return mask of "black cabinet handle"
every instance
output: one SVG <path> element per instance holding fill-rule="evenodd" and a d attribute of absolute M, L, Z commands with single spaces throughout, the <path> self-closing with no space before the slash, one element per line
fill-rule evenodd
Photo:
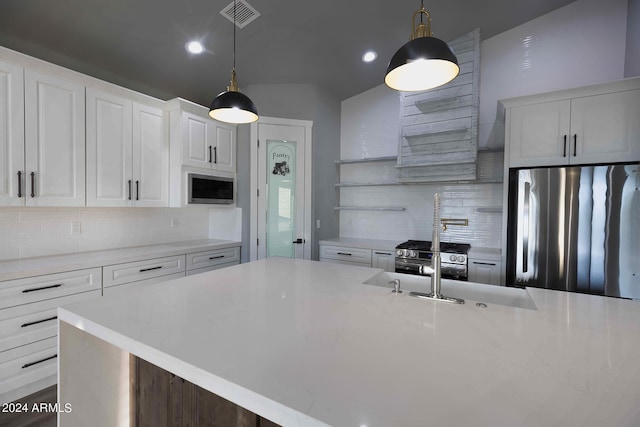
<path fill-rule="evenodd" d="M 208 258 L 211 260 L 223 258 L 226 256 L 222 255 L 219 255 L 221 256 L 215 256 Z"/>
<path fill-rule="evenodd" d="M 36 288 L 22 290 L 22 293 L 27 293 L 32 292 L 49 289 L 61 287 L 64 284 L 56 284 L 52 285 Z"/>
<path fill-rule="evenodd" d="M 22 328 L 38 324 L 53 320 L 55 320 L 59 317 L 55 316 L 53 316 L 48 318 L 36 321 L 25 323 L 21 325 Z"/>
<path fill-rule="evenodd" d="M 217 147 L 215 147 L 213 148 L 214 152 L 214 163 L 217 164 Z"/>
<path fill-rule="evenodd" d="M 392 253 L 388 252 L 382 252 L 374 251 L 375 254 L 380 255 L 393 255 Z"/>
<path fill-rule="evenodd" d="M 496 266 L 496 264 L 495 263 L 483 262 L 472 261 L 473 264 L 477 265 L 481 265 Z"/>
<path fill-rule="evenodd" d="M 139 180 L 136 180 L 136 200 L 139 200 Z"/>
<path fill-rule="evenodd" d="M 30 177 L 31 175 L 31 197 L 34 198 L 35 196 L 35 172 L 31 172 Z"/>
<path fill-rule="evenodd" d="M 156 270 L 163 268 L 163 266 L 157 266 L 155 267 L 143 269 L 140 269 L 139 272 L 145 272 L 149 271 Z"/>
<path fill-rule="evenodd" d="M 22 366 L 22 369 L 24 369 L 37 364 L 47 361 L 52 359 L 57 358 L 57 354 L 53 354 L 55 355 L 50 356 L 34 362 L 27 363 Z"/>
<path fill-rule="evenodd" d="M 17 195 L 20 199 L 22 196 L 22 172 L 20 171 L 17 172 L 18 178 L 18 193 Z"/>
<path fill-rule="evenodd" d="M 567 135 L 565 134 L 563 138 L 564 140 L 564 146 L 563 153 L 563 157 L 566 157 L 567 143 Z"/>
<path fill-rule="evenodd" d="M 209 163 L 212 163 L 212 146 L 207 147 L 209 148 Z"/>
<path fill-rule="evenodd" d="M 132 198 L 132 180 L 128 180 L 128 200 L 131 200 Z"/>
<path fill-rule="evenodd" d="M 577 134 L 574 134 L 574 143 L 573 152 L 574 150 L 573 156 L 576 157 L 577 153 Z"/>
<path fill-rule="evenodd" d="M 351 253 L 337 252 L 338 255 L 343 255 L 352 256 L 352 254 Z"/>

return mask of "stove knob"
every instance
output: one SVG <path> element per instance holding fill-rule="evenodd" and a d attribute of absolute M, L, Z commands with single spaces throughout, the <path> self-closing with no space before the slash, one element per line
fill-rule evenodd
<path fill-rule="evenodd" d="M 412 250 L 410 251 L 409 252 L 409 256 L 412 258 L 416 258 L 417 256 L 417 255 L 416 251 Z"/>
<path fill-rule="evenodd" d="M 396 252 L 396 256 L 401 257 L 403 256 L 403 250 L 401 249 L 397 249 Z"/>
<path fill-rule="evenodd" d="M 453 262 L 454 260 L 455 262 L 457 257 L 454 255 L 450 255 L 449 260 Z"/>
<path fill-rule="evenodd" d="M 466 261 L 465 260 L 464 256 L 461 255 L 457 257 L 457 260 L 462 263 L 462 262 Z"/>

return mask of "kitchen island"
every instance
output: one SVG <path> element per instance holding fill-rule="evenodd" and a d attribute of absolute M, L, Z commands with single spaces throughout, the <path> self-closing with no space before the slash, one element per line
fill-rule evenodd
<path fill-rule="evenodd" d="M 464 305 L 438 303 L 391 292 L 385 287 L 362 284 L 381 270 L 280 258 L 272 258 L 137 289 L 128 296 L 114 295 L 59 308 L 59 403 L 71 403 L 72 411 L 59 414 L 60 426 L 101 425 L 128 425 L 130 415 L 129 354 L 139 357 L 282 426 L 543 426 L 635 426 L 640 425 L 640 302 L 538 289 L 527 289 L 537 309 L 526 309 L 489 303 L 485 309 L 469 299 Z M 424 278 L 427 291 L 430 279 Z"/>

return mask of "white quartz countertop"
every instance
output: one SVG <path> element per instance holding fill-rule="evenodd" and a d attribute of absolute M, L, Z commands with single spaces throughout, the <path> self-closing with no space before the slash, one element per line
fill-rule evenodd
<path fill-rule="evenodd" d="M 0 282 L 8 280 L 83 269 L 143 260 L 153 258 L 164 257 L 209 250 L 241 246 L 241 242 L 235 241 L 212 239 L 202 239 L 153 245 L 86 252 L 82 253 L 29 258 L 17 260 L 0 261 Z"/>
<path fill-rule="evenodd" d="M 640 420 L 640 302 L 540 289 L 528 289 L 538 310 L 496 305 L 480 308 L 471 300 L 460 306 L 414 298 L 362 282 L 381 271 L 376 269 L 279 258 L 271 258 L 150 286 L 143 286 L 125 297 L 113 295 L 60 308 L 58 318 L 284 426 L 335 426 L 372 427 L 429 426 L 581 426 L 639 426 Z"/>
<path fill-rule="evenodd" d="M 387 240 L 369 239 L 342 237 L 337 237 L 335 238 L 324 239 L 319 242 L 320 245 L 330 245 L 335 246 L 368 249 L 374 249 L 391 251 L 395 251 L 397 245 L 404 241 Z"/>

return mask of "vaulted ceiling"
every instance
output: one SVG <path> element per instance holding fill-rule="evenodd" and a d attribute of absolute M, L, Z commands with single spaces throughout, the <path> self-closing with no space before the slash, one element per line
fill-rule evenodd
<path fill-rule="evenodd" d="M 231 0 L 1 0 L 0 5 L 0 45 L 142 92 L 165 99 L 178 96 L 206 105 L 228 85 L 232 63 L 233 24 L 219 13 Z M 247 0 L 261 15 L 244 28 L 237 30 L 237 69 L 240 88 L 248 85 L 282 83 L 314 83 L 341 100 L 381 84 L 389 60 L 397 48 L 409 40 L 412 13 L 421 6 L 418 0 L 322 0 L 313 2 L 302 0 Z M 432 29 L 435 36 L 447 40 L 479 27 L 482 39 L 486 39 L 572 2 L 572 0 L 427 0 L 424 7 L 432 14 Z M 205 44 L 206 53 L 196 56 L 185 51 L 185 43 L 197 38 Z M 378 52 L 377 60 L 369 64 L 361 62 L 361 55 L 370 48 Z"/>

